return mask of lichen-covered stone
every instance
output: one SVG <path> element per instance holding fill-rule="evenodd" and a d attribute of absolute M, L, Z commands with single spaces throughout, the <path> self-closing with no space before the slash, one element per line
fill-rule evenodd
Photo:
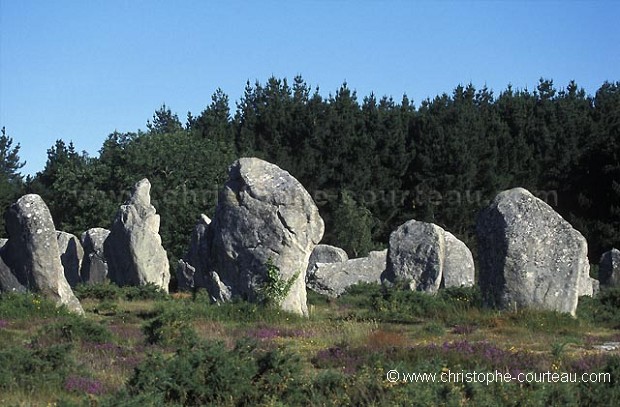
<path fill-rule="evenodd" d="M 489 304 L 510 309 L 529 307 L 558 311 L 575 315 L 582 281 L 589 275 L 589 265 L 587 257 L 587 244 L 585 238 L 547 204 L 522 188 L 515 188 L 499 194 L 490 205 L 481 212 L 477 222 L 477 229 L 480 266 L 479 281 L 484 298 Z"/>
<path fill-rule="evenodd" d="M 160 218 L 151 202 L 150 195 L 151 183 L 146 179 L 142 179 L 134 187 L 131 197 L 119 210 L 104 245 L 110 280 L 122 286 L 127 285 L 139 286 L 152 283 L 168 293 L 170 277 L 169 263 L 166 252 L 161 243 L 161 238 L 159 234 Z"/>

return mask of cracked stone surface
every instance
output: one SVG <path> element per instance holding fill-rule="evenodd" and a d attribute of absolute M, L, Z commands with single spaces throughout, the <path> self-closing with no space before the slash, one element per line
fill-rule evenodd
<path fill-rule="evenodd" d="M 110 234 L 104 243 L 104 251 L 108 266 L 108 275 L 110 280 L 120 285 L 131 285 L 138 286 L 153 283 L 168 293 L 169 288 L 170 276 L 169 264 L 167 254 L 161 243 L 161 238 L 159 234 L 160 218 L 151 202 L 150 195 L 151 184 L 147 179 L 143 179 L 134 185 L 132 194 L 128 201 L 120 207 L 110 231 Z"/>
<path fill-rule="evenodd" d="M 281 279 L 295 279 L 290 292 L 281 305 L 282 309 L 307 316 L 306 291 L 306 271 L 310 254 L 323 236 L 324 224 L 310 195 L 294 177 L 277 166 L 257 158 L 241 158 L 230 166 L 228 180 L 220 194 L 219 201 L 213 221 L 210 225 L 208 264 L 207 270 L 203 273 L 205 280 L 204 284 L 214 297 L 222 301 L 228 298 L 240 297 L 252 300 L 258 299 L 260 287 L 265 281 L 266 265 L 269 260 L 280 269 Z"/>
<path fill-rule="evenodd" d="M 477 221 L 477 229 L 480 266 L 479 281 L 484 298 L 488 304 L 510 309 L 528 307 L 558 311 L 575 315 L 579 296 L 592 290 L 593 283 L 589 275 L 589 263 L 587 257 L 587 243 L 584 237 L 548 205 L 523 188 L 515 188 L 499 194 L 490 205 L 481 212 Z"/>
<path fill-rule="evenodd" d="M 63 266 L 65 278 L 71 287 L 73 288 L 82 282 L 80 274 L 81 267 L 84 256 L 84 251 L 80 240 L 72 234 L 61 231 L 57 231 L 57 239 L 61 257 L 61 262 Z"/>
<path fill-rule="evenodd" d="M 3 259 L 21 286 L 33 291 L 37 292 L 74 312 L 83 314 L 83 309 L 74 294 L 65 277 L 55 227 L 49 209 L 41 197 L 35 194 L 30 194 L 22 197 L 8 209 L 6 216 L 6 227 L 10 238 L 2 250 Z"/>
<path fill-rule="evenodd" d="M 81 237 L 81 241 L 84 251 L 84 258 L 82 263 L 81 274 L 82 281 L 86 284 L 94 284 L 106 282 L 108 275 L 108 266 L 104 251 L 104 243 L 110 234 L 109 230 L 102 228 L 91 228 L 83 233 Z"/>
<path fill-rule="evenodd" d="M 351 259 L 333 262 L 316 262 L 311 269 L 307 279 L 308 288 L 318 293 L 333 298 L 340 296 L 352 285 L 363 282 L 370 283 L 380 283 L 382 274 L 386 267 L 387 250 L 381 251 L 371 251 L 367 257 Z"/>
<path fill-rule="evenodd" d="M 468 247 L 451 233 L 434 224 L 413 220 L 405 222 L 390 235 L 388 255 L 385 273 L 381 276 L 383 281 L 389 284 L 394 284 L 398 282 L 408 282 L 411 290 L 435 293 L 441 288 L 456 287 L 466 287 L 474 285 L 475 268 L 472 254 Z"/>

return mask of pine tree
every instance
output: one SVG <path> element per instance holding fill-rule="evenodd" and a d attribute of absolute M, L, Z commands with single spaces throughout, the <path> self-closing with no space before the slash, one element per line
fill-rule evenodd
<path fill-rule="evenodd" d="M 0 208 L 2 215 L 18 196 L 21 192 L 23 188 L 23 178 L 19 171 L 26 164 L 19 159 L 20 144 L 13 146 L 13 139 L 7 135 L 5 127 L 2 127 L 0 135 Z M 0 216 L 0 234 L 4 236 L 4 216 Z"/>

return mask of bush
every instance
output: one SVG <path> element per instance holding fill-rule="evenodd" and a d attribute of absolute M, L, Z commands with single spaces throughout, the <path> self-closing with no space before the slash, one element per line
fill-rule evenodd
<path fill-rule="evenodd" d="M 153 353 L 140 365 L 136 368 L 133 375 L 128 382 L 125 393 L 121 393 L 113 401 L 121 401 L 127 405 L 135 405 L 128 400 L 135 399 L 148 400 L 151 405 L 250 405 L 300 405 L 308 401 L 303 391 L 306 379 L 301 362 L 298 356 L 283 349 L 259 350 L 256 343 L 250 340 L 240 340 L 233 349 L 227 348 L 223 343 L 215 341 L 206 341 L 190 346 L 182 346 L 172 357 L 167 357 L 160 353 Z"/>
<path fill-rule="evenodd" d="M 61 315 L 69 315 L 68 311 L 64 307 L 60 307 L 55 303 L 37 294 L 29 293 L 24 294 L 20 293 L 5 293 L 0 295 L 0 318 L 24 319 L 41 318 L 46 318 Z"/>
<path fill-rule="evenodd" d="M 157 304 L 155 311 L 156 315 L 169 312 L 173 314 L 183 314 L 192 321 L 198 318 L 205 320 L 220 322 L 230 322 L 241 323 L 258 322 L 275 323 L 284 321 L 293 322 L 306 321 L 304 317 L 273 307 L 267 307 L 240 299 L 236 299 L 231 302 L 214 304 L 211 299 L 206 290 L 199 290 L 190 298 L 175 299 L 174 301 L 168 301 Z"/>
<path fill-rule="evenodd" d="M 78 315 L 70 314 L 50 324 L 45 326 L 40 330 L 38 335 L 33 341 L 37 343 L 68 343 L 77 342 L 102 343 L 108 342 L 112 340 L 112 333 L 104 326 L 99 323 Z"/>
<path fill-rule="evenodd" d="M 90 299 L 114 301 L 118 300 L 120 297 L 120 289 L 117 285 L 109 283 L 100 283 L 96 284 L 78 284 L 74 289 L 74 293 L 79 300 Z"/>
<path fill-rule="evenodd" d="M 121 292 L 122 298 L 129 301 L 150 300 L 156 301 L 157 300 L 164 300 L 169 298 L 167 293 L 158 286 L 152 283 L 148 283 L 148 284 L 140 286 L 126 286 L 121 288 Z"/>
<path fill-rule="evenodd" d="M 102 301 L 115 301 L 122 299 L 129 301 L 148 300 L 162 300 L 168 298 L 168 295 L 158 286 L 152 283 L 139 286 L 128 286 L 120 287 L 112 283 L 106 282 L 107 283 L 89 284 L 79 284 L 74 290 L 75 295 L 81 300 L 88 299 L 94 299 Z"/>
<path fill-rule="evenodd" d="M 381 284 L 375 283 L 369 283 L 361 282 L 348 287 L 343 295 L 338 298 L 338 303 L 356 307 L 369 309 L 372 307 L 373 299 L 374 298 L 383 294 L 384 288 Z"/>
<path fill-rule="evenodd" d="M 614 328 L 620 327 L 620 288 L 604 288 L 595 298 L 584 296 L 579 298 L 579 303 L 577 313 L 579 318 L 587 321 L 609 325 Z"/>
<path fill-rule="evenodd" d="M 192 318 L 187 312 L 176 310 L 167 310 L 160 313 L 154 318 L 144 324 L 142 328 L 144 334 L 146 338 L 146 342 L 150 344 L 182 346 L 189 346 L 196 342 L 197 336 L 191 325 Z"/>
<path fill-rule="evenodd" d="M 288 279 L 282 278 L 279 268 L 273 264 L 272 260 L 268 259 L 266 266 L 266 273 L 265 280 L 259 288 L 258 290 L 259 302 L 260 303 L 268 307 L 279 308 L 284 299 L 287 297 L 293 285 L 300 275 L 300 272 L 298 272 Z"/>
<path fill-rule="evenodd" d="M 254 348 L 238 347 L 233 350 L 228 350 L 222 342 L 204 342 L 195 347 L 179 349 L 172 357 L 168 358 L 158 353 L 151 354 L 141 365 L 137 367 L 127 386 L 129 395 L 133 397 L 140 396 L 144 397 L 148 395 L 152 399 L 159 399 L 166 403 L 177 403 L 181 405 L 230 405 L 236 400 L 246 400 L 250 398 L 252 379 L 257 371 L 256 365 L 251 355 Z"/>
<path fill-rule="evenodd" d="M 431 294 L 409 290 L 408 286 L 400 284 L 389 287 L 374 283 L 361 283 L 349 287 L 345 293 L 337 299 L 337 303 L 351 307 L 357 308 L 350 317 L 357 320 L 372 319 L 387 322 L 406 323 L 417 322 L 421 319 L 430 318 L 444 322 L 458 323 L 463 319 L 463 313 L 468 310 L 482 307 L 481 293 L 477 287 L 453 287 L 439 290 L 437 294 Z"/>
<path fill-rule="evenodd" d="M 29 391 L 39 390 L 43 387 L 57 390 L 61 388 L 70 370 L 74 365 L 72 358 L 70 357 L 71 345 L 66 344 L 41 347 L 35 346 L 28 348 L 17 346 L 0 349 L 0 389 L 7 390 L 19 388 Z"/>

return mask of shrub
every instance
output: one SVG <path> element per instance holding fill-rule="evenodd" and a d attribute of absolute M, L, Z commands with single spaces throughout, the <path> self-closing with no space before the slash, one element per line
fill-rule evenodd
<path fill-rule="evenodd" d="M 404 323 L 417 322 L 421 319 L 430 318 L 444 322 L 459 323 L 464 317 L 464 313 L 471 309 L 482 307 L 481 293 L 477 287 L 458 287 L 442 289 L 435 295 L 422 292 L 412 291 L 407 288 L 401 283 L 389 287 L 374 283 L 362 283 L 349 287 L 344 295 L 338 299 L 338 303 L 358 308 L 355 312 L 354 319 L 375 319 L 386 322 L 400 322 Z"/>
<path fill-rule="evenodd" d="M 273 264 L 272 260 L 268 259 L 266 266 L 266 273 L 265 280 L 258 291 L 259 298 L 259 302 L 264 305 L 277 308 L 281 305 L 282 301 L 287 297 L 294 283 L 300 275 L 299 271 L 287 280 L 282 278 L 279 268 Z"/>
<path fill-rule="evenodd" d="M 338 298 L 338 303 L 368 309 L 372 307 L 372 298 L 383 295 L 384 289 L 381 284 L 361 282 L 348 287 L 343 295 Z"/>
<path fill-rule="evenodd" d="M 29 293 L 4 293 L 0 295 L 0 318 L 22 319 L 43 318 L 69 314 L 65 307 L 60 307 L 55 303 L 37 294 Z"/>
<path fill-rule="evenodd" d="M 251 354 L 253 348 L 238 348 L 229 351 L 222 342 L 205 342 L 191 348 L 181 348 L 171 357 L 167 358 L 158 353 L 151 354 L 141 365 L 137 367 L 127 386 L 129 395 L 133 397 L 140 395 L 152 395 L 151 398 L 159 398 L 168 403 L 177 403 L 181 405 L 230 405 L 236 400 L 240 401 L 251 398 L 252 379 L 257 373 L 256 364 Z"/>
<path fill-rule="evenodd" d="M 75 294 L 79 300 L 90 299 L 114 301 L 118 300 L 120 297 L 120 289 L 117 285 L 109 283 L 99 283 L 95 284 L 78 284 L 74 289 Z"/>
<path fill-rule="evenodd" d="M 168 294 L 164 290 L 158 286 L 152 283 L 147 283 L 149 284 L 138 286 L 126 286 L 121 288 L 121 294 L 123 298 L 129 301 L 148 300 L 164 300 L 168 298 Z"/>
<path fill-rule="evenodd" d="M 236 299 L 231 302 L 215 304 L 213 304 L 207 292 L 203 290 L 199 290 L 190 298 L 177 299 L 173 301 L 157 304 L 155 313 L 158 315 L 164 312 L 179 313 L 183 313 L 192 320 L 198 318 L 211 321 L 222 322 L 232 322 L 241 323 L 256 322 L 275 323 L 284 321 L 293 322 L 305 321 L 305 319 L 297 314 L 292 313 L 273 307 L 266 307 L 256 303 L 252 303 L 241 299 Z"/>
<path fill-rule="evenodd" d="M 62 344 L 42 347 L 34 346 L 27 348 L 17 346 L 0 349 L 0 389 L 6 390 L 20 388 L 28 391 L 39 390 L 43 387 L 54 389 L 61 389 L 68 373 L 75 366 L 70 355 L 72 345 Z"/>
<path fill-rule="evenodd" d="M 41 328 L 34 342 L 41 344 L 46 343 L 68 343 L 80 341 L 82 342 L 103 343 L 111 341 L 112 337 L 112 333 L 104 326 L 99 323 L 78 315 L 71 314 L 63 317 L 52 323 Z"/>
<path fill-rule="evenodd" d="M 154 318 L 144 324 L 142 329 L 148 344 L 156 344 L 165 346 L 170 345 L 178 346 L 191 345 L 196 341 L 197 336 L 191 325 L 192 319 L 188 313 L 178 310 L 167 310 L 160 313 Z"/>
<path fill-rule="evenodd" d="M 120 287 L 112 283 L 107 282 L 95 284 L 80 284 L 73 291 L 80 300 L 87 299 L 94 299 L 102 301 L 115 301 L 122 299 L 129 301 L 148 300 L 162 300 L 168 298 L 168 295 L 158 286 L 152 283 L 139 286 L 128 286 Z"/>

